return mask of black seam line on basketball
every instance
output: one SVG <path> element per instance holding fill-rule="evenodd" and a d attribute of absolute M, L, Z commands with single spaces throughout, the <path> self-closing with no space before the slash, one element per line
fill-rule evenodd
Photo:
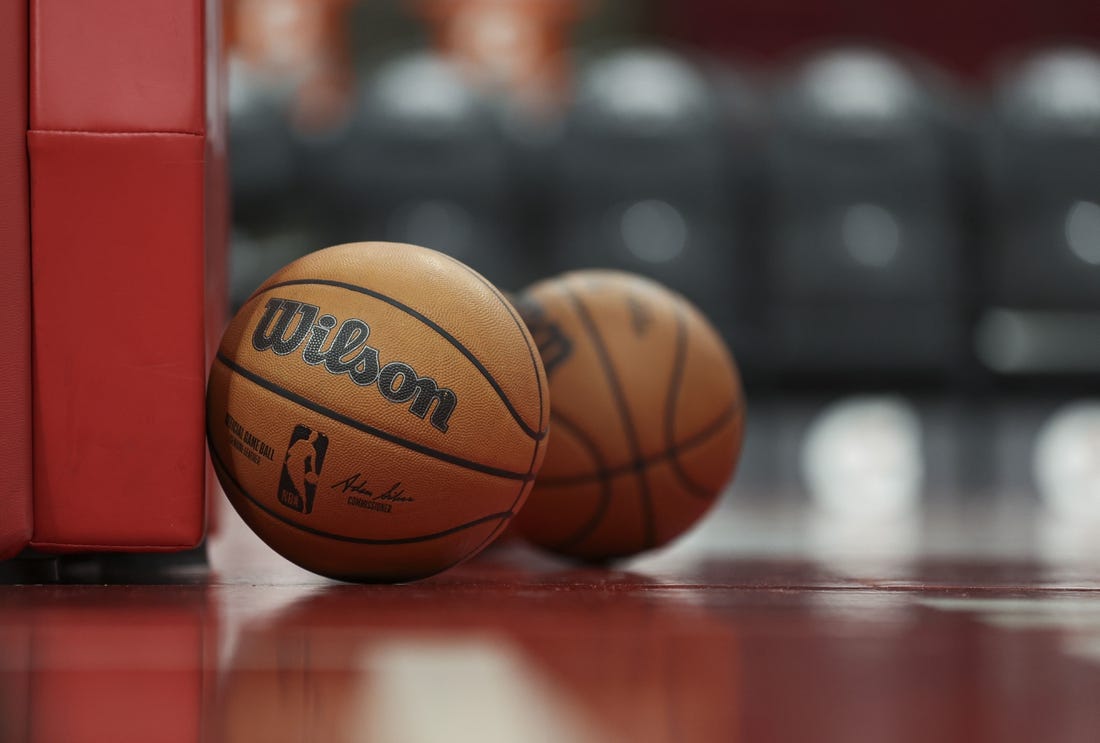
<path fill-rule="evenodd" d="M 524 496 L 525 490 L 533 489 L 534 483 L 535 465 L 537 461 L 540 448 L 545 445 L 546 439 L 544 436 L 536 440 L 528 470 L 528 480 L 521 483 L 515 498 L 508 510 L 514 514 L 520 501 Z M 455 564 L 459 564 L 476 555 L 496 538 L 498 531 L 506 527 L 511 519 L 507 519 L 500 522 L 476 548 Z M 540 387 L 540 413 L 539 420 L 542 421 L 541 399 L 541 381 L 539 381 Z M 536 371 L 536 377 L 538 382 L 538 365 L 533 358 Z M 549 432 L 549 421 L 545 432 Z"/>
<path fill-rule="evenodd" d="M 543 420 L 544 402 L 542 389 L 543 373 L 542 368 L 538 361 L 534 350 L 529 339 L 529 333 L 524 322 L 520 318 L 511 304 L 492 283 L 476 271 L 460 261 L 445 254 L 440 254 L 467 272 L 486 287 L 498 300 L 515 322 L 528 349 L 538 386 L 539 402 L 539 422 Z M 544 430 L 539 440 L 547 434 Z"/>
<path fill-rule="evenodd" d="M 274 510 L 247 491 L 234 476 L 214 447 L 210 447 L 214 463 L 229 479 L 234 487 L 255 506 L 273 518 L 299 530 L 313 535 L 348 543 L 383 546 L 419 543 L 439 539 L 496 519 L 506 519 L 513 515 L 511 511 L 490 514 L 439 532 L 411 537 L 384 539 L 374 539 L 354 537 L 317 529 L 293 520 Z"/>
<path fill-rule="evenodd" d="M 298 523 L 271 509 L 248 492 L 232 473 L 221 456 L 213 445 L 213 437 L 208 418 L 206 429 L 207 438 L 211 443 L 210 450 L 211 460 L 215 467 L 222 470 L 235 488 L 254 505 L 275 519 L 300 530 L 319 536 L 345 542 L 383 546 L 416 543 L 438 539 L 497 519 L 505 523 L 515 514 L 513 510 L 491 514 L 455 527 L 428 535 L 419 535 L 415 537 L 397 538 L 382 540 L 350 537 L 320 530 Z"/>
<path fill-rule="evenodd" d="M 445 254 L 440 254 L 445 258 L 469 274 L 491 292 L 514 321 L 528 350 L 535 376 L 536 385 L 538 389 L 539 405 L 538 422 L 542 423 L 544 412 L 543 379 L 543 370 L 529 339 L 529 332 L 511 305 L 495 286 L 479 273 L 460 261 Z M 507 522 L 502 521 L 475 549 L 452 565 L 457 565 L 477 554 L 495 539 L 498 530 L 503 529 Z M 549 423 L 542 432 L 540 436 L 534 439 L 534 447 L 528 471 L 529 476 L 533 474 L 534 466 L 538 456 L 539 449 L 549 430 Z M 523 482 L 509 510 L 514 511 L 529 484 Z"/>
<path fill-rule="evenodd" d="M 672 458 L 672 469 L 677 478 L 688 493 L 688 494 L 701 499 L 710 499 L 715 495 L 714 491 L 708 489 L 701 486 L 696 483 L 683 471 L 681 466 L 675 458 Z"/>
<path fill-rule="evenodd" d="M 690 495 L 701 498 L 709 497 L 711 493 L 697 484 L 687 475 L 679 461 L 675 439 L 675 412 L 686 360 L 688 339 L 682 309 L 677 305 L 675 316 L 676 322 L 676 348 L 672 375 L 665 403 L 664 413 L 666 450 L 674 453 L 669 456 L 669 461 L 673 474 Z"/>
<path fill-rule="evenodd" d="M 620 416 L 627 434 L 635 463 L 640 462 L 641 456 L 639 439 L 626 403 L 625 396 L 610 358 L 608 350 L 590 313 L 578 295 L 570 289 L 566 288 L 567 295 L 573 304 L 586 331 L 593 343 L 616 402 Z M 656 542 L 654 517 L 652 499 L 643 467 L 636 466 L 639 485 L 641 508 L 643 519 L 643 542 L 645 549 L 654 546 Z"/>
<path fill-rule="evenodd" d="M 526 489 L 533 486 L 533 476 L 535 464 L 537 460 L 539 448 L 543 443 L 543 439 L 535 440 L 535 444 L 528 470 L 528 478 L 521 483 L 515 498 L 509 508 L 509 512 L 513 514 L 516 512 L 516 506 L 522 498 Z M 476 547 L 461 558 L 447 567 L 449 569 L 476 555 L 489 544 L 493 541 L 499 531 L 505 527 L 510 519 L 501 521 Z"/>
<path fill-rule="evenodd" d="M 535 431 L 524 421 L 494 377 L 468 349 L 445 329 L 421 313 L 391 297 L 371 289 L 348 283 L 324 279 L 296 279 L 273 284 L 255 293 L 250 299 L 282 287 L 300 285 L 321 285 L 330 286 L 366 295 L 384 302 L 418 320 L 436 332 L 469 360 L 492 387 L 524 434 L 533 439 L 540 439 L 546 437 L 546 431 Z"/>
<path fill-rule="evenodd" d="M 366 434 L 389 442 L 404 448 L 459 467 L 505 479 L 520 480 L 525 482 L 533 478 L 531 473 L 521 473 L 493 467 L 458 457 L 415 443 L 373 427 L 311 401 L 239 365 L 218 352 L 216 359 L 230 370 L 255 384 L 276 394 L 300 406 Z"/>
<path fill-rule="evenodd" d="M 597 505 L 589 519 L 584 523 L 571 535 L 565 539 L 552 546 L 556 549 L 567 549 L 577 547 L 592 535 L 605 516 L 611 500 L 611 478 L 605 466 L 604 458 L 593 440 L 578 424 L 558 413 L 551 411 L 551 420 L 572 431 L 583 447 L 589 450 L 597 465 L 597 475 L 594 479 L 599 481 L 601 486 L 600 496 Z"/>
<path fill-rule="evenodd" d="M 559 487 L 595 481 L 604 476 L 614 478 L 635 472 L 639 467 L 645 468 L 686 452 L 705 443 L 711 437 L 719 432 L 735 415 L 741 406 L 734 402 L 717 417 L 698 432 L 674 447 L 637 462 L 633 462 L 596 473 L 573 476 L 553 477 L 538 477 L 538 484 Z M 560 418 L 559 413 L 551 412 L 552 421 Z"/>
<path fill-rule="evenodd" d="M 438 572 L 441 573 L 451 569 L 461 564 L 477 555 L 494 540 L 499 530 L 505 527 L 511 521 L 511 517 L 501 520 L 485 538 L 474 548 Z M 530 487 L 533 483 L 524 483 L 521 487 L 510 511 L 512 517 L 515 513 L 515 504 L 519 502 L 525 488 Z"/>

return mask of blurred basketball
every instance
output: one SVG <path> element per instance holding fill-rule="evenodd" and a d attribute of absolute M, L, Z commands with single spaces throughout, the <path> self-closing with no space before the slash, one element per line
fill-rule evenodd
<path fill-rule="evenodd" d="M 548 411 L 546 380 L 534 343 L 513 307 L 485 279 L 456 260 L 425 248 L 391 243 L 355 243 L 326 249 L 301 258 L 275 274 L 245 303 L 225 333 L 211 371 L 207 402 L 208 434 L 214 467 L 227 495 L 246 523 L 277 552 L 306 569 L 334 578 L 363 581 L 406 581 L 430 576 L 473 556 L 497 536 L 523 504 L 542 459 Z"/>
<path fill-rule="evenodd" d="M 593 270 L 568 273 L 532 286 L 517 303 L 539 347 L 551 385 L 553 438 L 541 476 L 515 526 L 527 539 L 554 552 L 595 561 L 626 556 L 663 545 L 688 529 L 707 511 L 733 473 L 740 452 L 745 410 L 738 371 L 727 347 L 701 313 L 683 298 L 648 279 L 622 272 Z"/>

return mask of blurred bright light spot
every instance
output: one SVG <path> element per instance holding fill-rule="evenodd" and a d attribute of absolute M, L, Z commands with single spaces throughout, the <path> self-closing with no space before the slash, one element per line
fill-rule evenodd
<path fill-rule="evenodd" d="M 907 508 L 894 511 L 862 511 L 819 508 L 809 513 L 810 518 L 804 537 L 807 551 L 814 559 L 837 573 L 854 577 L 881 580 L 902 581 L 912 578 L 912 561 L 920 554 L 922 534 L 922 521 L 912 517 L 914 510 Z"/>
<path fill-rule="evenodd" d="M 548 673 L 510 644 L 487 637 L 451 640 L 392 638 L 369 650 L 361 662 L 369 674 L 363 686 L 363 704 L 358 706 L 359 719 L 352 732 L 360 732 L 359 740 L 420 742 L 477 740 L 481 743 L 576 741 L 582 743 L 607 739 L 606 732 L 599 730 L 586 716 L 579 700 L 572 698 L 567 688 L 554 684 Z"/>
<path fill-rule="evenodd" d="M 1033 469 L 1036 486 L 1045 504 L 1055 512 L 1067 516 L 1100 516 L 1100 399 L 1071 403 L 1053 414 L 1038 432 L 1033 453 Z"/>
<path fill-rule="evenodd" d="M 1067 563 L 1085 563 L 1092 567 L 1100 563 L 1100 520 L 1095 509 L 1091 514 L 1081 514 L 1057 511 L 1051 508 L 1044 508 L 1036 520 L 1035 543 L 1037 555 L 1044 561 L 1050 564 L 1054 572 L 1061 572 Z"/>
<path fill-rule="evenodd" d="M 1084 50 L 1061 50 L 1044 54 L 1035 58 L 1024 67 L 1019 76 L 1014 91 L 1029 117 L 1041 121 L 1058 120 L 1066 123 L 1093 128 L 1100 124 L 1100 57 Z"/>
<path fill-rule="evenodd" d="M 651 263 L 664 263 L 677 259 L 683 252 L 688 238 L 688 229 L 685 219 L 679 210 L 666 202 L 658 200 L 644 200 L 632 204 L 624 210 L 620 222 L 620 231 L 623 242 L 630 253 L 639 259 Z"/>
<path fill-rule="evenodd" d="M 379 114 L 426 128 L 447 128 L 463 121 L 473 114 L 476 104 L 474 97 L 456 70 L 444 60 L 431 54 L 414 54 L 389 64 L 378 74 L 374 89 L 375 105 Z"/>
<path fill-rule="evenodd" d="M 864 203 L 849 206 L 844 212 L 841 223 L 842 241 L 849 255 L 859 264 L 873 268 L 884 268 L 895 260 L 899 252 L 901 239 L 900 228 L 897 220 L 891 212 L 875 204 Z"/>
<path fill-rule="evenodd" d="M 426 200 L 406 204 L 396 210 L 389 222 L 387 236 L 393 240 L 431 248 L 459 258 L 467 256 L 472 246 L 474 227 L 474 218 L 466 209 L 449 201 L 439 200 Z"/>
<path fill-rule="evenodd" d="M 593 66 L 582 88 L 581 97 L 587 108 L 603 111 L 627 123 L 637 131 L 650 134 L 666 130 L 684 122 L 693 121 L 707 109 L 710 98 L 705 82 L 689 64 L 669 53 L 655 50 L 636 50 L 615 55 Z"/>
<path fill-rule="evenodd" d="M 917 412 L 906 401 L 892 397 L 853 397 L 830 405 L 812 422 L 804 438 L 800 457 L 802 473 L 813 500 L 824 510 L 856 517 L 894 515 L 909 512 L 919 502 L 924 480 L 924 458 L 921 423 Z"/>
<path fill-rule="evenodd" d="M 1067 244 L 1076 256 L 1090 265 L 1100 265 L 1100 205 L 1094 202 L 1081 200 L 1074 202 L 1067 213 L 1064 228 Z"/>
<path fill-rule="evenodd" d="M 849 119 L 860 119 L 871 121 L 896 119 L 909 109 L 916 96 L 916 86 L 907 71 L 895 61 L 878 52 L 841 50 L 818 57 L 805 68 L 803 84 L 815 108 L 826 115 Z"/>

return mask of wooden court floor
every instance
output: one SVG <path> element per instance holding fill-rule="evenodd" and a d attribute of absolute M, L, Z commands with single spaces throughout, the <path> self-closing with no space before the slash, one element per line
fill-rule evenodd
<path fill-rule="evenodd" d="M 550 560 L 513 541 L 437 578 L 406 586 L 350 586 L 316 578 L 277 558 L 232 518 L 208 546 L 209 564 L 153 565 L 148 560 L 82 561 L 7 570 L 0 592 L 0 741 L 96 741 L 478 741 L 894 741 L 1082 741 L 1100 741 L 1100 532 L 1085 524 L 1046 525 L 1031 509 L 990 518 L 989 509 L 887 522 L 825 524 L 805 509 L 724 504 L 696 532 L 667 551 L 604 569 Z"/>

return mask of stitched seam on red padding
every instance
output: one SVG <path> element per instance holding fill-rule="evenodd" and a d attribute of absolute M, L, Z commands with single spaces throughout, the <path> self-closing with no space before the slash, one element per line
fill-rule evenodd
<path fill-rule="evenodd" d="M 112 131 L 69 129 L 35 128 L 30 128 L 27 133 L 72 134 L 80 134 L 110 136 L 145 136 L 178 135 L 197 137 L 207 137 L 207 132 L 161 130 L 151 131 L 144 130 L 134 131 Z"/>
<path fill-rule="evenodd" d="M 92 552 L 127 552 L 131 551 L 150 552 L 165 552 L 178 551 L 195 548 L 199 543 L 183 542 L 168 545 L 164 544 L 149 545 L 143 544 L 115 544 L 109 545 L 60 542 L 41 542 L 32 540 L 28 546 L 37 549 L 46 550 L 50 549 L 81 550 Z"/>

